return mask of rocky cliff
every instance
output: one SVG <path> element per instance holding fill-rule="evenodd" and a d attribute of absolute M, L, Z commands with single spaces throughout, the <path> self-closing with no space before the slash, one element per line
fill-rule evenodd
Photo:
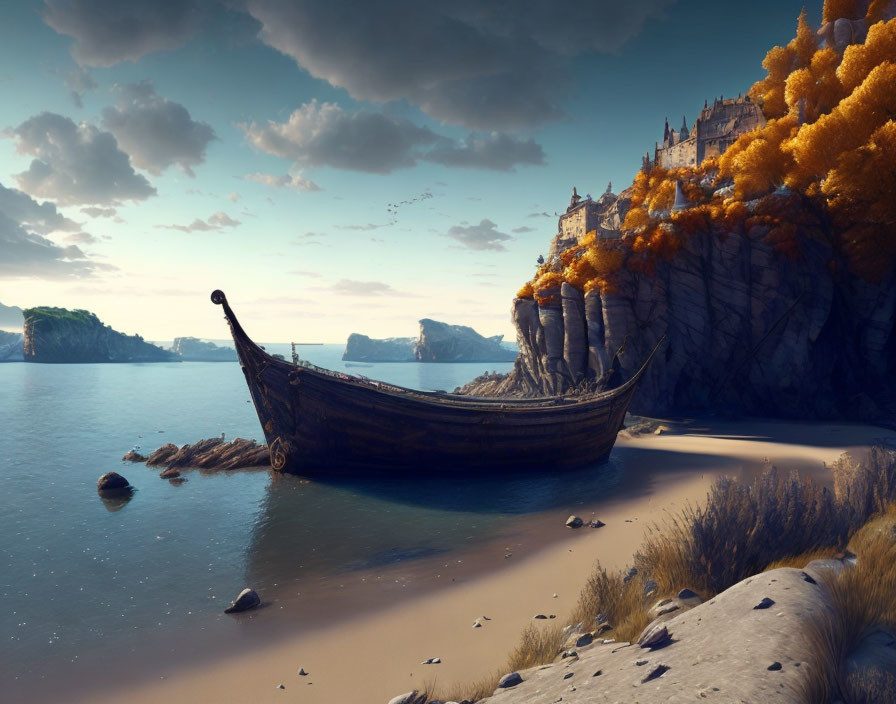
<path fill-rule="evenodd" d="M 452 325 L 429 319 L 421 319 L 420 324 L 420 335 L 414 346 L 414 355 L 417 360 L 423 362 L 512 362 L 518 354 L 501 346 L 503 334 L 486 338 L 468 326 Z"/>
<path fill-rule="evenodd" d="M 22 333 L 13 333 L 0 330 L 0 362 L 20 362 L 24 360 L 24 337 Z"/>
<path fill-rule="evenodd" d="M 24 361 L 29 362 L 63 363 L 84 362 L 154 362 L 177 361 L 177 357 L 170 352 L 146 342 L 138 335 L 129 336 L 118 332 L 105 325 L 92 313 L 82 310 L 71 310 L 49 307 L 38 307 L 24 310 Z"/>
<path fill-rule="evenodd" d="M 343 361 L 370 362 L 411 362 L 416 361 L 414 354 L 415 338 L 396 338 L 374 339 L 362 334 L 352 333 L 348 338 L 345 351 L 342 357 Z"/>
<path fill-rule="evenodd" d="M 537 298 L 516 298 L 511 311 L 521 351 L 513 372 L 503 377 L 477 380 L 463 389 L 473 394 L 547 394 L 567 392 L 585 381 L 607 380 L 615 366 L 622 380 L 634 374 L 660 336 L 667 335 L 665 347 L 653 362 L 630 408 L 634 413 L 657 414 L 718 409 L 745 414 L 871 420 L 892 419 L 896 388 L 896 281 L 891 273 L 875 284 L 850 274 L 847 263 L 815 232 L 796 230 L 796 256 L 783 256 L 768 239 L 769 227 L 730 228 L 718 224 L 684 238 L 681 250 L 646 271 L 623 267 L 615 274 L 612 291 L 584 293 L 566 282 Z M 624 250 L 624 237 L 615 245 Z"/>
<path fill-rule="evenodd" d="M 229 347 L 222 347 L 210 342 L 202 341 L 194 337 L 179 337 L 174 339 L 171 351 L 183 361 L 224 362 L 237 362 L 236 349 Z"/>

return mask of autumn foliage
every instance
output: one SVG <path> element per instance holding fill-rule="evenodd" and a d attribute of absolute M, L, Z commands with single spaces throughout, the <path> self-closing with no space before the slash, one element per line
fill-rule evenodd
<path fill-rule="evenodd" d="M 657 166 L 638 173 L 630 190 L 631 204 L 622 224 L 623 238 L 607 242 L 590 233 L 575 246 L 544 265 L 518 295 L 552 303 L 563 280 L 582 290 L 612 291 L 618 270 L 625 269 L 651 273 L 660 261 L 673 258 L 697 234 L 759 233 L 782 257 L 800 257 L 800 242 L 807 237 L 823 238 L 844 259 L 851 271 L 875 282 L 896 269 L 896 19 L 883 21 L 888 0 L 873 0 L 867 10 L 868 31 L 864 41 L 848 46 L 841 55 L 834 47 L 822 47 L 804 12 L 798 18 L 796 36 L 786 46 L 771 48 L 763 63 L 768 75 L 750 89 L 750 98 L 760 105 L 768 122 L 741 137 L 720 156 L 693 167 L 667 169 Z M 866 4 L 853 0 L 825 0 L 824 20 L 858 19 Z M 678 183 L 690 205 L 675 212 L 671 211 Z"/>

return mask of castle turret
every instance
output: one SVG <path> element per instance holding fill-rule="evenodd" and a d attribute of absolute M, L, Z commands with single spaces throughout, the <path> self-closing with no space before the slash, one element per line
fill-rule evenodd
<path fill-rule="evenodd" d="M 568 210 L 575 208 L 578 203 L 581 199 L 581 196 L 578 195 L 576 187 L 574 186 Z"/>
<path fill-rule="evenodd" d="M 670 133 L 668 121 L 668 117 L 665 120 L 664 136 L 663 143 L 664 147 L 669 146 L 669 141 Z"/>
<path fill-rule="evenodd" d="M 679 141 L 687 140 L 689 136 L 689 130 L 686 122 L 686 118 L 683 114 L 682 126 L 680 132 Z"/>

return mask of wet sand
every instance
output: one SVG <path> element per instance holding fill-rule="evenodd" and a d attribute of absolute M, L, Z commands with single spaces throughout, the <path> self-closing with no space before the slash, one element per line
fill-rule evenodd
<path fill-rule="evenodd" d="M 397 587 L 392 605 L 341 621 L 337 618 L 352 596 L 323 595 L 316 607 L 333 614 L 332 623 L 304 629 L 301 624 L 291 624 L 291 635 L 273 642 L 256 642 L 243 653 L 192 666 L 186 662 L 152 682 L 136 682 L 130 687 L 83 698 L 84 702 L 260 702 L 299 701 L 314 704 L 357 702 L 387 702 L 392 696 L 435 682 L 442 687 L 479 678 L 501 668 L 522 631 L 537 613 L 554 614 L 562 621 L 575 604 L 580 591 L 597 560 L 607 568 L 621 568 L 630 562 L 648 527 L 686 504 L 702 501 L 713 480 L 721 476 L 750 477 L 771 463 L 785 470 L 796 469 L 822 482 L 830 480 L 828 466 L 844 451 L 857 451 L 880 438 L 896 439 L 894 432 L 870 426 L 757 422 L 670 424 L 671 432 L 619 438 L 618 447 L 634 451 L 626 466 L 628 489 L 607 500 L 570 508 L 587 520 L 593 515 L 606 523 L 605 528 L 569 530 L 563 525 L 570 509 L 557 510 L 534 516 L 508 546 L 497 542 L 466 558 L 470 564 L 449 584 L 430 579 L 435 588 L 408 594 Z M 421 666 L 422 659 L 440 656 L 442 664 Z M 487 615 L 482 628 L 472 628 L 473 620 Z M 297 675 L 300 666 L 310 674 L 306 677 Z"/>

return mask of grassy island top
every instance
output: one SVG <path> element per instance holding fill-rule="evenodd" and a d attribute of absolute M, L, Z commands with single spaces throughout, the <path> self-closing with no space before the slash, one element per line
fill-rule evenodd
<path fill-rule="evenodd" d="M 44 320 L 67 321 L 83 324 L 100 324 L 99 320 L 95 314 L 89 311 L 81 309 L 69 310 L 64 308 L 45 306 L 39 306 L 23 310 L 23 316 L 25 320 L 34 320 L 39 319 Z"/>

